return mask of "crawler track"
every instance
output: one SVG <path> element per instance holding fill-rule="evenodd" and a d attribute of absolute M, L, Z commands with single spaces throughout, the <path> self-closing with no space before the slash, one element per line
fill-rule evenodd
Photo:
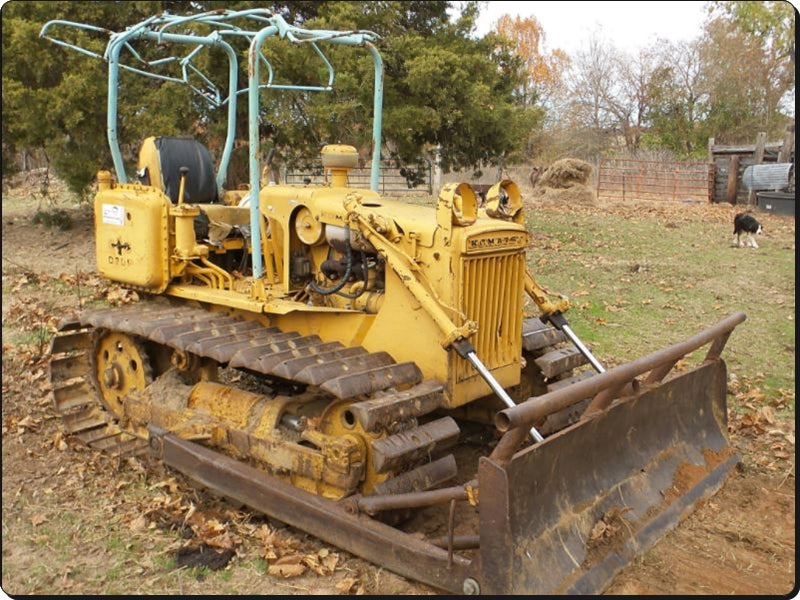
<path fill-rule="evenodd" d="M 51 345 L 50 378 L 55 408 L 62 418 L 66 431 L 80 440 L 90 448 L 118 456 L 138 454 L 147 450 L 147 441 L 121 429 L 115 417 L 100 404 L 92 379 L 93 367 L 92 357 L 93 349 L 93 337 L 91 327 L 83 327 L 77 320 L 62 324 L 60 331 L 53 339 Z"/>
<path fill-rule="evenodd" d="M 404 474 L 380 485 L 379 492 L 399 493 L 424 488 L 455 475 L 455 461 L 448 454 L 416 468 L 422 456 L 432 456 L 432 449 L 442 450 L 456 443 L 460 429 L 449 415 L 438 419 L 431 414 L 442 404 L 442 384 L 433 380 L 424 380 L 420 370 L 413 362 L 397 363 L 387 352 L 370 352 L 362 347 L 346 347 L 337 342 L 324 342 L 317 336 L 288 332 L 197 306 L 177 306 L 164 302 L 148 302 L 123 307 L 87 311 L 63 324 L 52 342 L 50 372 L 55 406 L 68 432 L 92 448 L 120 456 L 144 452 L 148 441 L 123 424 L 102 399 L 97 380 L 95 337 L 101 332 L 111 331 L 126 334 L 141 342 L 171 349 L 188 356 L 210 359 L 222 366 L 257 375 L 274 384 L 321 390 L 334 401 L 351 401 L 348 408 L 365 432 L 387 430 L 394 423 L 407 423 L 386 437 L 372 441 L 375 467 Z M 523 346 L 528 364 L 525 373 L 526 384 L 520 385 L 520 397 L 551 390 L 575 380 L 569 376 L 583 362 L 572 348 L 556 349 L 564 340 L 560 333 L 534 319 L 528 319 L 523 329 Z M 564 415 L 543 425 L 546 432 L 556 429 L 573 419 L 570 415 Z M 148 360 L 142 361 L 148 382 L 152 377 Z"/>

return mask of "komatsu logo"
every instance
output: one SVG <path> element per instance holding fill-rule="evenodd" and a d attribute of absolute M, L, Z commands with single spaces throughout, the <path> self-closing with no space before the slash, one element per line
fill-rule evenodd
<path fill-rule="evenodd" d="M 524 234 L 511 233 L 507 234 L 498 234 L 482 237 L 474 237 L 467 240 L 467 251 L 474 251 L 490 249 L 519 247 L 525 245 L 527 240 Z"/>

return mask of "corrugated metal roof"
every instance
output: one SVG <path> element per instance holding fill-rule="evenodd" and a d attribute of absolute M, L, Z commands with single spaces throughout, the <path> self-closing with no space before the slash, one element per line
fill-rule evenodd
<path fill-rule="evenodd" d="M 772 163 L 770 164 L 760 164 L 747 167 L 743 173 L 742 182 L 749 190 L 781 190 L 788 187 L 791 171 L 793 167 L 793 163 Z"/>

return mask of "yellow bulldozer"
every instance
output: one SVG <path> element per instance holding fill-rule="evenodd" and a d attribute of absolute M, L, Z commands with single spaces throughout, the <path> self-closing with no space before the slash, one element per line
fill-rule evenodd
<path fill-rule="evenodd" d="M 528 269 L 529 234 L 520 190 L 510 179 L 497 182 L 481 200 L 468 183 L 444 185 L 433 205 L 400 202 L 379 195 L 383 69 L 378 36 L 368 31 L 303 30 L 262 9 L 178 16 L 159 14 L 119 32 L 63 20 L 47 22 L 40 37 L 108 63 L 108 140 L 115 171 L 99 171 L 94 205 L 97 270 L 103 276 L 137 291 L 142 300 L 126 306 L 86 310 L 64 320 L 51 343 L 50 375 L 55 406 L 68 432 L 92 448 L 121 456 L 149 451 L 197 484 L 410 578 L 456 594 L 600 593 L 614 575 L 678 523 L 696 502 L 716 492 L 739 459 L 726 439 L 726 367 L 720 356 L 729 335 L 746 316 L 739 312 L 683 341 L 607 371 L 571 329 L 565 317 L 569 300 L 548 294 Z M 321 185 L 263 185 L 258 121 L 263 96 L 286 89 L 330 90 L 335 76 L 325 53 L 330 44 L 365 49 L 372 58 L 375 72 L 370 190 L 349 185 L 360 158 L 353 147 L 334 143 L 321 149 L 326 181 Z M 199 90 L 195 57 L 211 50 L 225 55 L 230 64 L 227 94 L 228 135 L 216 164 L 206 146 L 192 137 L 152 136 L 142 142 L 135 173 L 128 176 L 117 136 L 117 95 L 122 71 L 153 77 L 163 85 L 183 84 L 208 97 L 209 78 Z M 277 83 L 265 46 L 267 38 L 314 49 L 331 76 L 314 86 Z M 249 181 L 241 190 L 222 187 L 234 147 L 238 98 L 247 98 Z M 691 369 L 672 369 L 683 357 L 708 345 L 704 359 Z M 103 55 L 73 41 L 93 35 L 108 37 Z M 143 48 L 186 49 L 185 55 L 154 60 Z M 625 521 L 613 537 L 593 535 L 599 525 Z M 177 76 L 158 70 L 169 61 L 183 67 Z M 239 89 L 240 60 L 246 59 L 248 82 Z"/>

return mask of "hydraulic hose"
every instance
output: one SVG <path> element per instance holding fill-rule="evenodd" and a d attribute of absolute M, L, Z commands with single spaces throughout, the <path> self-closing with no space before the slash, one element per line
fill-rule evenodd
<path fill-rule="evenodd" d="M 340 280 L 337 284 L 330 288 L 324 288 L 320 286 L 314 281 L 309 282 L 309 287 L 315 292 L 324 296 L 330 295 L 339 292 L 347 283 L 352 272 L 353 260 L 352 253 L 352 249 L 350 245 L 350 230 L 349 226 L 345 226 L 345 242 L 346 266 L 345 271 Z"/>
<path fill-rule="evenodd" d="M 354 294 L 351 294 L 340 291 L 336 293 L 340 296 L 350 299 L 355 299 L 359 297 L 367 290 L 369 275 L 367 264 L 367 259 L 366 255 L 362 250 L 361 254 L 362 263 L 362 272 L 364 285 L 362 289 L 358 292 Z M 349 242 L 348 244 L 348 250 L 349 248 Z"/>

